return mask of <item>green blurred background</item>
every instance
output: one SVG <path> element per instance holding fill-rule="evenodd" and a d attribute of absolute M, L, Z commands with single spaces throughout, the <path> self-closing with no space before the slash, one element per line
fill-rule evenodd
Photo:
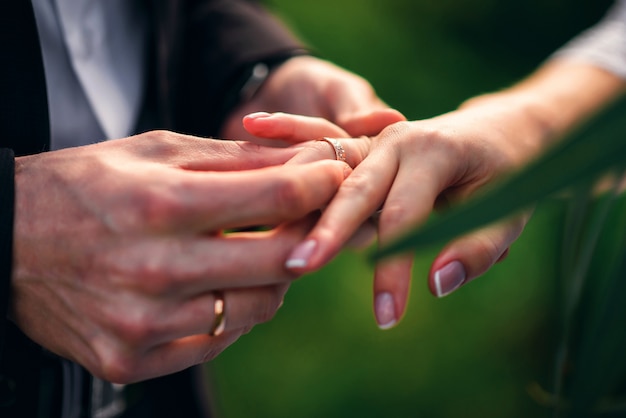
<path fill-rule="evenodd" d="M 557 201 L 540 206 L 522 238 L 514 244 L 507 260 L 457 293 L 438 301 L 426 291 L 426 273 L 437 248 L 417 255 L 411 297 L 405 318 L 394 330 L 378 331 L 372 315 L 372 267 L 366 262 L 366 252 L 346 252 L 321 271 L 295 282 L 273 321 L 256 327 L 211 363 L 217 408 L 222 417 L 544 417 L 552 413 L 530 395 L 535 385 L 550 388 L 556 333 L 555 319 L 556 281 L 563 209 Z M 529 72 L 570 37 L 599 19 L 609 0 L 531 0 L 522 2 L 487 0 L 319 0 L 315 1 L 273 0 L 267 4 L 321 56 L 364 76 L 373 84 L 382 98 L 413 120 L 452 110 L 467 97 L 505 87 Z"/>

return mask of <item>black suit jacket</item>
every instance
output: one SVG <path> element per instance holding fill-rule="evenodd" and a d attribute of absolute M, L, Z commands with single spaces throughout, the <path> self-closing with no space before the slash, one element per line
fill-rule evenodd
<path fill-rule="evenodd" d="M 144 109 L 151 115 L 149 128 L 166 129 L 205 136 L 216 136 L 223 119 L 237 102 L 237 94 L 253 64 L 260 62 L 275 63 L 302 52 L 302 47 L 287 31 L 254 2 L 242 0 L 143 0 L 151 21 L 151 63 Z M 44 71 L 36 25 L 31 4 L 25 0 L 2 0 L 0 4 L 0 123 L 0 148 L 12 148 L 17 156 L 47 151 L 49 147 L 49 124 Z M 59 369 L 58 360 L 27 338 L 13 325 L 4 321 L 5 312 L 0 310 L 0 333 L 0 417 L 35 417 L 43 402 L 54 405 L 59 389 L 55 377 Z M 137 392 L 150 402 L 146 410 L 150 417 L 196 417 L 209 415 L 200 368 L 193 368 L 176 374 L 146 382 Z M 5 271 L 10 271 L 10 266 L 3 266 Z"/>
<path fill-rule="evenodd" d="M 251 64 L 261 61 L 272 63 L 302 52 L 303 48 L 282 25 L 265 12 L 256 2 L 243 0 L 143 0 L 152 22 L 151 63 L 148 76 L 147 103 L 156 114 L 159 128 L 207 136 L 216 135 L 223 118 L 236 103 L 233 96 Z M 18 156 L 47 150 L 48 130 L 45 81 L 38 37 L 30 2 L 21 0 L 1 2 L 0 9 L 0 54 L 3 63 L 0 67 L 0 148 L 13 148 Z"/>

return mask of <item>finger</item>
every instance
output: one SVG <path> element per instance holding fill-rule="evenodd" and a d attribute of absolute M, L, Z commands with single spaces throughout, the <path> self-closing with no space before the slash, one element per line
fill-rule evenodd
<path fill-rule="evenodd" d="M 386 127 L 394 123 L 407 120 L 402 113 L 394 109 L 386 108 L 373 111 L 368 111 L 357 114 L 350 114 L 339 119 L 338 124 L 347 131 L 350 136 L 358 137 L 359 136 L 375 136 Z"/>
<path fill-rule="evenodd" d="M 438 161 L 433 155 L 432 160 L 415 163 L 408 162 L 402 165 L 390 190 L 381 214 L 378 227 L 379 245 L 384 246 L 388 244 L 408 228 L 418 225 L 425 221 L 432 211 L 438 195 L 445 187 L 448 178 L 440 173 L 447 173 L 444 161 Z M 408 301 L 411 278 L 412 254 L 384 260 L 377 265 L 374 280 L 374 306 L 379 327 L 383 329 L 392 327 L 402 318 Z"/>
<path fill-rule="evenodd" d="M 401 172 L 397 172 L 400 158 L 395 151 L 389 151 L 384 144 L 373 149 L 366 159 L 354 169 L 353 173 L 346 179 L 329 205 L 324 211 L 321 219 L 305 241 L 296 247 L 287 261 L 287 266 L 295 271 L 302 272 L 311 271 L 320 267 L 334 256 L 361 224 L 384 204 L 379 225 L 379 237 L 383 243 L 407 226 L 422 221 L 432 210 L 432 205 L 443 186 L 445 176 L 449 173 L 446 166 L 454 163 L 447 160 L 444 155 L 434 155 L 426 161 L 422 161 L 419 154 L 414 158 L 407 158 L 403 163 Z"/>
<path fill-rule="evenodd" d="M 378 263 L 375 270 L 374 281 L 374 311 L 377 324 L 382 329 L 388 329 L 396 325 L 400 320 L 405 312 L 408 299 L 413 259 L 412 255 L 396 257 Z"/>
<path fill-rule="evenodd" d="M 263 286 L 289 283 L 297 276 L 284 268 L 284 261 L 289 253 L 297 243 L 303 240 L 315 221 L 316 216 L 311 216 L 302 221 L 280 226 L 269 231 L 234 233 L 221 236 L 201 236 L 165 238 L 146 238 L 139 242 L 122 243 L 115 248 L 100 255 L 97 262 L 103 264 L 107 270 L 115 272 L 119 286 L 132 289 L 139 294 L 151 295 L 156 298 L 168 297 L 182 299 L 191 298 L 214 290 Z"/>
<path fill-rule="evenodd" d="M 363 223 L 352 236 L 346 244 L 348 247 L 356 249 L 363 249 L 369 246 L 375 242 L 376 236 L 376 226 L 372 221 L 368 221 Z"/>
<path fill-rule="evenodd" d="M 395 176 L 398 162 L 394 153 L 373 151 L 364 161 L 355 168 L 353 172 L 344 182 L 339 189 L 336 195 L 324 211 L 321 218 L 311 233 L 307 236 L 306 240 L 297 246 L 290 255 L 286 264 L 288 268 L 298 272 L 305 272 L 314 270 L 320 267 L 333 257 L 358 229 L 382 204 Z"/>
<path fill-rule="evenodd" d="M 339 137 L 350 137 L 345 131 L 326 119 L 315 117 L 288 114 L 286 113 L 267 113 L 261 112 L 251 114 L 244 117 L 243 122 L 244 126 L 249 133 L 262 138 L 286 140 L 290 142 L 300 142 L 319 138 L 324 136 Z"/>
<path fill-rule="evenodd" d="M 249 328 L 272 319 L 277 311 L 282 305 L 284 297 L 289 287 L 289 283 L 252 288 L 235 288 L 223 290 L 225 327 L 225 331 Z M 187 302 L 191 305 L 181 307 L 183 316 L 178 324 L 191 323 L 195 309 L 206 309 L 207 295 L 203 295 Z M 209 322 L 204 322 L 203 326 L 199 324 L 196 329 L 189 329 L 188 333 L 179 332 L 180 327 L 172 326 L 172 332 L 179 333 L 173 336 L 184 336 L 207 332 L 206 326 L 215 323 L 214 295 L 212 292 L 209 297 L 213 299 L 209 305 Z"/>
<path fill-rule="evenodd" d="M 300 151 L 284 165 L 291 165 L 304 164 L 324 159 L 337 159 L 337 151 L 334 144 L 330 142 L 328 136 L 326 139 L 311 141 L 301 146 Z M 368 154 L 371 143 L 371 139 L 367 137 L 361 138 L 349 138 L 333 139 L 338 142 L 343 150 L 344 157 L 347 164 L 351 167 L 356 167 Z"/>
<path fill-rule="evenodd" d="M 385 246 L 407 228 L 422 223 L 430 214 L 441 186 L 432 167 L 421 165 L 405 164 L 399 170 L 394 183 L 390 190 L 380 215 L 378 231 L 380 246 Z M 374 281 L 374 305 L 377 322 L 381 329 L 387 329 L 398 323 L 405 311 L 409 294 L 413 255 L 409 254 L 382 261 L 376 267 Z"/>
<path fill-rule="evenodd" d="M 205 202 L 212 208 L 210 220 L 204 213 L 196 212 L 197 217 L 206 219 L 208 229 L 221 229 L 243 227 L 253 225 L 272 225 L 301 218 L 306 215 L 325 206 L 351 171 L 349 166 L 342 162 L 325 160 L 300 166 L 273 167 L 260 170 L 234 173 L 216 184 L 215 194 L 206 197 L 211 201 Z"/>
<path fill-rule="evenodd" d="M 155 232 L 181 233 L 186 232 L 203 232 L 258 225 L 272 225 L 299 218 L 326 205 L 350 171 L 350 167 L 342 162 L 325 160 L 309 164 L 261 168 L 257 170 L 213 173 L 195 172 L 177 173 L 146 192 L 145 198 L 133 202 L 132 212 L 127 215 L 128 228 L 142 225 Z"/>
<path fill-rule="evenodd" d="M 134 137 L 108 141 L 95 145 L 97 147 L 107 148 L 108 153 L 119 153 L 124 152 L 132 154 L 135 160 L 138 155 L 142 160 L 156 162 L 189 170 L 215 171 L 230 170 L 243 170 L 281 164 L 293 155 L 293 150 L 261 146 L 245 141 L 225 141 L 179 134 L 167 131 L 151 131 Z M 91 147 L 79 147 L 76 151 L 93 152 Z"/>
<path fill-rule="evenodd" d="M 147 310 L 145 305 L 127 307 L 122 311 L 105 313 L 106 317 L 112 319 L 112 325 L 120 334 L 120 339 L 132 347 L 151 347 L 189 336 L 209 333 L 216 322 L 216 292 L 207 292 L 186 300 L 181 304 L 178 298 L 170 299 L 165 303 L 161 298 L 151 301 L 151 305 Z M 257 324 L 270 320 L 281 305 L 284 295 L 288 288 L 288 284 L 271 286 L 227 289 L 220 291 L 223 299 L 224 331 L 229 331 L 252 327 Z M 153 312 L 149 316 L 146 312 Z"/>
<path fill-rule="evenodd" d="M 197 171 L 237 171 L 254 169 L 283 164 L 297 153 L 297 149 L 291 149 L 287 147 L 276 147 L 264 146 L 246 141 L 222 140 L 214 140 L 204 139 L 204 144 L 193 150 L 193 154 L 186 156 L 186 160 L 178 164 L 180 168 Z"/>
<path fill-rule="evenodd" d="M 177 372 L 198 364 L 204 363 L 213 359 L 234 342 L 245 332 L 245 328 L 233 331 L 225 332 L 219 336 L 212 337 L 207 334 L 190 336 L 173 341 L 140 353 L 130 353 L 112 352 L 108 357 L 103 356 L 101 363 L 98 367 L 89 369 L 93 374 L 101 378 L 114 383 L 129 384 Z"/>
<path fill-rule="evenodd" d="M 388 107 L 378 96 L 370 84 L 365 79 L 356 79 L 350 82 L 335 83 L 329 91 L 330 96 L 328 102 L 330 116 L 329 119 L 343 127 L 343 122 L 347 121 L 354 115 L 368 113 L 388 108 Z"/>
<path fill-rule="evenodd" d="M 484 228 L 462 237 L 452 242 L 445 247 L 436 258 L 431 267 L 429 274 L 429 287 L 432 294 L 438 297 L 443 297 L 453 292 L 470 281 L 486 272 L 497 262 L 505 257 L 511 244 L 518 238 L 529 218 L 529 213 L 513 219 Z"/>

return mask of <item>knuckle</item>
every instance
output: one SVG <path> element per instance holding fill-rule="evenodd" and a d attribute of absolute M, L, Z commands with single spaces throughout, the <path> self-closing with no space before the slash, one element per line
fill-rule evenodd
<path fill-rule="evenodd" d="M 412 209 L 408 205 L 394 204 L 386 204 L 380 216 L 380 226 L 385 228 L 389 232 L 394 232 L 398 230 L 404 225 L 412 223 L 414 216 Z"/>
<path fill-rule="evenodd" d="M 506 248 L 506 247 L 501 248 L 500 244 L 486 235 L 481 237 L 472 237 L 472 241 L 473 256 L 470 264 L 472 272 L 467 272 L 473 277 L 481 275 L 487 271 L 493 266 Z"/>
<path fill-rule="evenodd" d="M 376 192 L 376 187 L 370 179 L 366 175 L 361 172 L 355 171 L 341 184 L 341 188 L 339 193 L 343 195 L 348 197 L 355 196 L 363 196 L 368 197 L 374 195 Z"/>
<path fill-rule="evenodd" d="M 284 178 L 276 184 L 272 191 L 273 201 L 278 212 L 288 218 L 297 217 L 307 211 L 306 194 L 303 193 L 303 186 L 300 181 L 290 178 Z"/>
<path fill-rule="evenodd" d="M 404 143 L 410 145 L 411 149 L 419 151 L 419 153 L 424 154 L 428 152 L 441 151 L 440 155 L 445 156 L 447 160 L 454 161 L 462 155 L 466 146 L 476 146 L 477 141 L 460 141 L 454 127 L 449 127 L 445 125 L 433 125 L 426 123 L 417 123 L 409 121 L 401 121 L 388 126 L 381 133 L 380 137 L 382 141 L 398 143 Z"/>
<path fill-rule="evenodd" d="M 124 354 L 119 350 L 108 346 L 104 347 L 96 347 L 97 363 L 88 368 L 92 374 L 102 379 L 113 383 L 124 384 L 131 383 L 138 380 L 139 376 L 141 357 L 130 354 Z"/>
<path fill-rule="evenodd" d="M 157 190 L 147 188 L 136 197 L 134 204 L 134 216 L 137 223 L 145 226 L 148 230 L 157 231 L 162 231 L 167 229 L 172 219 L 180 214 L 181 208 L 180 200 L 175 197 L 175 194 L 168 190 L 164 190 L 160 188 Z"/>
<path fill-rule="evenodd" d="M 134 283 L 134 290 L 150 297 L 155 297 L 170 294 L 178 287 L 174 277 L 173 273 L 169 274 L 169 268 L 158 263 L 153 263 L 148 260 L 145 262 L 136 273 L 136 279 Z"/>
<path fill-rule="evenodd" d="M 169 142 L 171 138 L 171 132 L 170 132 L 166 130 L 158 129 L 156 130 L 150 131 L 146 134 L 149 135 L 151 139 L 151 142 L 155 142 L 164 143 Z"/>
<path fill-rule="evenodd" d="M 113 333 L 125 345 L 131 347 L 141 347 L 148 346 L 150 342 L 158 335 L 159 331 L 158 325 L 150 315 L 144 312 L 132 311 L 127 309 L 121 314 L 116 314 L 110 321 L 110 326 Z"/>
<path fill-rule="evenodd" d="M 102 272 L 102 278 L 113 285 L 118 286 L 120 290 L 129 291 L 141 296 L 159 296 L 167 294 L 174 290 L 176 284 L 172 266 L 166 262 L 166 256 L 167 246 L 136 244 L 129 248 L 124 246 L 107 254 L 101 254 L 98 258 L 98 266 Z"/>
<path fill-rule="evenodd" d="M 402 138 L 407 136 L 411 136 L 414 130 L 414 126 L 411 122 L 405 121 L 400 121 L 402 122 L 397 122 L 386 127 L 381 131 L 380 136 L 381 139 L 393 139 Z"/>
<path fill-rule="evenodd" d="M 120 384 L 126 384 L 134 382 L 138 379 L 138 374 L 136 368 L 136 361 L 123 356 L 110 356 L 101 366 L 99 377 L 107 381 Z"/>
<path fill-rule="evenodd" d="M 181 135 L 165 130 L 153 130 L 140 135 L 138 136 L 146 139 L 142 145 L 141 151 L 144 156 L 151 158 L 169 158 L 177 156 L 180 152 L 181 142 Z"/>
<path fill-rule="evenodd" d="M 492 227 L 467 237 L 467 247 L 461 240 L 461 244 L 467 248 L 468 259 L 472 261 L 468 263 L 471 267 L 473 276 L 481 275 L 491 268 L 494 264 L 503 259 L 510 246 L 520 235 L 525 225 L 526 218 L 521 216 L 501 224 L 497 224 Z"/>

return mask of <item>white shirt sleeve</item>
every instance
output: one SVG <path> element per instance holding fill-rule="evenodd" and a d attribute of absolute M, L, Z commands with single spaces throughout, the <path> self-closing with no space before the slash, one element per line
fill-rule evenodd
<path fill-rule="evenodd" d="M 626 79 L 626 0 L 618 0 L 609 10 L 606 15 L 599 23 L 580 34 L 552 55 L 551 59 L 564 59 L 588 63 L 604 69 Z"/>

